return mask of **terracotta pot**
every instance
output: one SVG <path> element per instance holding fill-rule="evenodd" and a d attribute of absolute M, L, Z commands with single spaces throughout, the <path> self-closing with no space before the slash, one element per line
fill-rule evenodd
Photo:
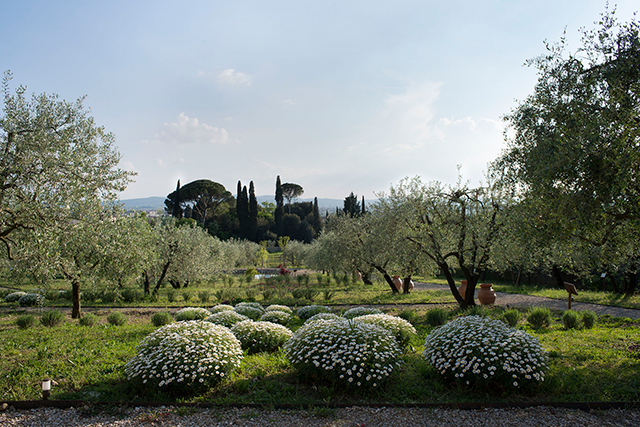
<path fill-rule="evenodd" d="M 395 275 L 393 277 L 393 282 L 396 288 L 399 292 L 402 291 L 403 281 L 399 276 Z"/>
<path fill-rule="evenodd" d="M 463 299 L 465 299 L 466 289 L 467 285 L 467 281 L 465 280 L 461 280 L 461 285 L 458 289 L 458 291 Z"/>
<path fill-rule="evenodd" d="M 488 283 L 483 283 L 479 285 L 481 289 L 480 289 L 477 295 L 479 302 L 483 305 L 489 305 L 494 304 L 496 298 L 496 294 L 492 288 L 492 284 Z"/>

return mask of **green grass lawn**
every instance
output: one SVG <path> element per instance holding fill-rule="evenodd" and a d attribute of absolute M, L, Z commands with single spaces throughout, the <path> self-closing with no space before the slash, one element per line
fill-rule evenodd
<path fill-rule="evenodd" d="M 431 327 L 427 325 L 425 310 L 407 313 L 409 309 L 400 307 L 393 312 L 405 311 L 410 317 L 420 334 L 404 357 L 404 364 L 381 389 L 372 391 L 353 391 L 346 393 L 330 384 L 300 380 L 281 352 L 246 356 L 240 367 L 222 383 L 204 393 L 178 397 L 154 393 L 141 395 L 126 382 L 123 366 L 135 353 L 135 346 L 154 329 L 149 320 L 149 310 L 129 310 L 129 323 L 119 327 L 106 324 L 107 309 L 98 311 L 99 323 L 88 328 L 67 317 L 62 325 L 51 328 L 37 324 L 27 329 L 19 329 L 15 323 L 22 310 L 0 312 L 0 332 L 3 338 L 0 343 L 0 400 L 35 400 L 41 397 L 40 381 L 47 376 L 59 383 L 52 389 L 52 399 L 80 399 L 94 401 L 175 401 L 229 404 L 259 403 L 269 405 L 285 404 L 320 405 L 331 403 L 414 403 L 502 401 L 637 401 L 640 393 L 640 359 L 627 350 L 628 345 L 640 342 L 640 326 L 629 321 L 603 317 L 593 329 L 565 330 L 557 317 L 550 329 L 532 330 L 523 322 L 520 327 L 535 335 L 550 354 L 550 369 L 545 382 L 539 388 L 525 392 L 504 392 L 500 390 L 476 390 L 445 383 L 421 357 L 422 344 Z M 501 309 L 489 309 L 490 314 L 497 315 Z"/>

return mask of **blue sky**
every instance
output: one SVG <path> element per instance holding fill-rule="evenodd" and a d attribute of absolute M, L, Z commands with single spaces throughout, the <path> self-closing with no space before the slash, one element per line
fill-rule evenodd
<path fill-rule="evenodd" d="M 122 157 L 121 167 L 139 173 L 120 198 L 164 196 L 174 190 L 178 178 L 183 184 L 204 177 L 221 183 L 235 194 L 237 181 L 254 181 L 257 195 L 273 194 L 276 177 L 304 186 L 304 197 L 344 198 L 352 191 L 368 200 L 406 176 L 420 175 L 424 179 L 455 183 L 459 164 L 464 178 L 477 185 L 487 165 L 504 147 L 502 117 L 531 92 L 536 80 L 535 70 L 523 66 L 524 61 L 544 53 L 544 41 L 557 42 L 566 28 L 569 46 L 579 47 L 579 27 L 592 28 L 605 8 L 605 1 L 576 0 L 446 1 L 241 1 L 29 1 L 2 1 L 0 69 L 13 71 L 13 86 L 26 85 L 29 92 L 57 93 L 69 101 L 87 94 L 86 102 L 97 122 L 115 134 Z M 617 18 L 626 22 L 639 7 L 636 1 L 617 1 Z"/>

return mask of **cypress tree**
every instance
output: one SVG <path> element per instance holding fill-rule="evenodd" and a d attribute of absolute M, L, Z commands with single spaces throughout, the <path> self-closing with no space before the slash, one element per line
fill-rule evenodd
<path fill-rule="evenodd" d="M 322 222 L 319 211 L 318 201 L 317 197 L 314 197 L 313 209 L 312 213 L 313 217 L 312 224 L 311 224 L 314 232 L 314 236 L 317 236 L 320 232 L 322 228 Z"/>
<path fill-rule="evenodd" d="M 247 233 L 248 221 L 248 203 L 246 186 L 242 188 L 241 182 L 238 180 L 237 193 L 236 213 L 239 222 L 240 232 L 240 237 L 246 237 Z"/>
<path fill-rule="evenodd" d="M 258 206 L 257 199 L 255 193 L 255 189 L 253 181 L 250 182 L 249 191 L 248 218 L 248 234 L 247 238 L 253 241 L 257 240 L 258 214 Z"/>
<path fill-rule="evenodd" d="M 173 205 L 172 214 L 172 216 L 180 220 L 183 216 L 183 211 L 180 205 L 181 200 L 180 195 L 180 180 L 178 179 L 174 197 L 172 201 Z"/>
<path fill-rule="evenodd" d="M 279 236 L 281 236 L 283 231 L 284 204 L 284 199 L 280 177 L 279 175 L 277 176 L 275 194 L 276 208 L 274 214 L 276 233 Z"/>
<path fill-rule="evenodd" d="M 362 197 L 362 201 L 361 205 L 362 209 L 362 214 L 363 216 L 366 212 L 365 205 L 365 199 L 363 195 Z"/>

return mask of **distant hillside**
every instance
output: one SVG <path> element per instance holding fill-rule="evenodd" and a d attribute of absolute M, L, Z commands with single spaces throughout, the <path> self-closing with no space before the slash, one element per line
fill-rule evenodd
<path fill-rule="evenodd" d="M 145 198 L 125 199 L 121 200 L 124 205 L 125 209 L 130 210 L 153 211 L 157 210 L 159 208 L 164 208 L 164 201 L 167 197 L 149 197 Z"/>
<path fill-rule="evenodd" d="M 121 200 L 126 210 L 154 211 L 160 208 L 164 208 L 164 201 L 167 197 L 149 197 L 145 198 L 125 199 Z M 319 209 L 322 215 L 327 211 L 331 213 L 335 212 L 336 207 L 341 209 L 345 202 L 341 199 L 318 198 L 318 203 Z M 272 195 L 267 195 L 263 196 L 257 196 L 257 200 L 260 204 L 265 201 L 275 203 L 275 197 Z M 313 198 L 308 199 L 297 199 L 296 202 L 313 202 Z"/>

